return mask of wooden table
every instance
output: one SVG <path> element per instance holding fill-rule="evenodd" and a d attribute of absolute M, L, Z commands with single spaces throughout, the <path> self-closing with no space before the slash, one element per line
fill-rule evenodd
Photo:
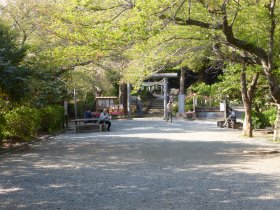
<path fill-rule="evenodd" d="M 99 124 L 99 118 L 83 118 L 79 119 L 75 119 L 70 121 L 75 122 L 74 128 L 75 132 L 75 133 L 79 133 L 77 132 L 82 129 L 87 130 L 95 130 L 93 129 L 98 128 L 98 131 L 102 132 L 107 130 L 107 125 L 105 124 Z"/>
<path fill-rule="evenodd" d="M 99 118 L 83 118 L 79 119 L 75 119 L 70 121 L 75 122 L 75 125 L 82 123 L 93 122 L 97 123 L 99 120 Z"/>

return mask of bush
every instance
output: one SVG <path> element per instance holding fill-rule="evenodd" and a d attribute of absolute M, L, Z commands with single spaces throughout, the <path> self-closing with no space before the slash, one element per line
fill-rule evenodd
<path fill-rule="evenodd" d="M 186 104 L 185 107 L 185 111 L 188 112 L 189 111 L 193 111 L 193 105 Z"/>
<path fill-rule="evenodd" d="M 147 100 L 155 97 L 153 95 L 149 90 L 143 89 L 145 90 L 139 90 L 135 93 L 131 95 L 138 96 L 140 97 L 142 101 Z"/>
<path fill-rule="evenodd" d="M 1 146 L 4 135 L 4 128 L 6 124 L 6 121 L 4 115 L 0 113 L 0 144 Z"/>
<path fill-rule="evenodd" d="M 40 130 L 44 132 L 52 133 L 60 129 L 63 123 L 64 119 L 64 108 L 60 106 L 54 105 L 52 106 L 48 106 L 41 109 L 40 110 L 41 125 Z"/>
<path fill-rule="evenodd" d="M 7 113 L 9 109 L 10 111 L 11 103 L 7 100 L 4 98 L 8 97 L 6 95 L 2 93 L 2 95 L 0 92 L 0 146 L 2 143 L 2 141 L 4 137 L 4 131 L 6 123 L 5 114 L 6 113 Z"/>
<path fill-rule="evenodd" d="M 178 111 L 178 103 L 177 102 L 173 102 L 172 106 L 172 110 L 173 114 L 176 114 Z"/>
<path fill-rule="evenodd" d="M 264 111 L 263 114 L 266 121 L 267 126 L 273 126 L 276 120 L 277 112 L 277 108 L 275 107 Z"/>
<path fill-rule="evenodd" d="M 265 128 L 264 118 L 262 114 L 263 113 L 259 113 L 255 111 L 252 111 L 252 125 L 254 129 L 258 129 Z"/>
<path fill-rule="evenodd" d="M 4 128 L 4 131 L 5 137 L 17 140 L 22 140 L 27 141 L 31 139 L 35 136 L 36 136 L 40 125 L 40 116 L 38 110 L 33 108 L 22 106 L 23 107 L 16 108 L 8 112 L 5 116 L 6 124 Z"/>
<path fill-rule="evenodd" d="M 273 126 L 275 122 L 277 113 L 277 109 L 276 108 L 273 108 L 266 110 L 262 112 L 257 112 L 253 110 L 252 113 L 252 120 L 253 128 L 259 129 L 266 128 L 268 126 Z"/>

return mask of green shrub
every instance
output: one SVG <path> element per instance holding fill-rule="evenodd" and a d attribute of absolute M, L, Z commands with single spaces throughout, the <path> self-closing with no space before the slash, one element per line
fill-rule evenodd
<path fill-rule="evenodd" d="M 255 111 L 252 111 L 252 125 L 254 129 L 260 129 L 265 127 L 264 123 L 264 119 L 262 114 Z"/>
<path fill-rule="evenodd" d="M 277 110 L 276 108 L 272 108 L 267 110 L 266 110 L 262 112 L 257 112 L 253 110 L 252 113 L 252 123 L 254 128 L 258 129 L 262 129 L 268 126 L 273 126 L 276 119 Z"/>
<path fill-rule="evenodd" d="M 40 110 L 41 124 L 41 128 L 40 126 L 41 131 L 51 133 L 61 129 L 62 124 L 64 119 L 64 108 L 60 106 L 54 105 L 52 106 L 48 106 L 41 109 Z"/>
<path fill-rule="evenodd" d="M 276 120 L 277 112 L 277 108 L 275 107 L 272 108 L 267 110 L 266 109 L 263 113 L 264 117 L 266 121 L 267 126 L 273 126 Z"/>
<path fill-rule="evenodd" d="M 185 106 L 185 110 L 186 112 L 191 111 L 193 111 L 193 105 L 187 104 Z"/>
<path fill-rule="evenodd" d="M 172 105 L 172 110 L 173 114 L 176 114 L 178 111 L 178 103 L 176 102 L 175 101 Z"/>
<path fill-rule="evenodd" d="M 10 138 L 17 140 L 22 140 L 27 141 L 31 139 L 32 139 L 32 137 L 36 136 L 40 125 L 40 116 L 38 110 L 33 108 L 23 106 L 14 109 L 8 112 L 5 116 L 6 124 L 4 130 L 5 137 Z"/>
<path fill-rule="evenodd" d="M 138 90 L 136 93 L 130 94 L 134 96 L 138 96 L 140 97 L 142 101 L 147 100 L 155 97 L 153 95 L 149 90 L 143 89 L 145 90 Z"/>
<path fill-rule="evenodd" d="M 193 98 L 189 98 L 185 100 L 185 104 L 187 104 L 185 106 L 185 110 L 186 112 L 191 111 L 193 111 Z"/>
<path fill-rule="evenodd" d="M 2 143 L 2 141 L 4 137 L 4 131 L 6 123 L 5 114 L 10 109 L 11 105 L 11 104 L 8 100 L 4 99 L 6 98 L 6 96 L 0 93 L 0 146 Z"/>
<path fill-rule="evenodd" d="M 2 143 L 2 141 L 4 137 L 4 130 L 6 123 L 6 121 L 4 115 L 0 113 L 0 146 Z"/>

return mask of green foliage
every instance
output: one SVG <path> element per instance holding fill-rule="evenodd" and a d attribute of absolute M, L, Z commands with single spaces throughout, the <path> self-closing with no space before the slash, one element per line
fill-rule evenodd
<path fill-rule="evenodd" d="M 186 98 L 185 103 L 185 108 L 186 112 L 191 111 L 193 111 L 193 97 L 188 97 L 190 98 Z"/>
<path fill-rule="evenodd" d="M 40 126 L 40 115 L 38 109 L 22 106 L 9 111 L 5 116 L 6 121 L 5 132 L 4 130 L 5 137 L 14 139 L 27 141 L 31 139 L 37 135 L 37 132 Z"/>
<path fill-rule="evenodd" d="M 188 90 L 188 94 L 190 95 L 188 99 L 186 99 L 186 110 L 193 111 L 193 97 L 195 97 L 197 101 L 197 108 L 208 109 L 217 108 L 222 100 L 223 100 L 223 96 L 219 94 L 217 83 L 212 85 L 208 85 L 204 83 L 199 83 L 192 85 Z"/>
<path fill-rule="evenodd" d="M 44 132 L 52 133 L 61 129 L 62 124 L 64 120 L 64 108 L 60 106 L 56 105 L 52 105 L 54 106 L 48 106 L 41 109 L 40 110 L 41 126 L 40 130 Z"/>
<path fill-rule="evenodd" d="M 27 35 L 27 42 L 33 46 L 28 50 L 34 57 L 26 58 L 33 70 L 40 72 L 36 77 L 33 73 L 31 84 L 26 76 L 27 69 L 19 68 L 19 64 L 24 56 L 24 48 L 19 48 L 20 42 L 11 29 L 0 38 L 0 43 L 11 37 L 10 45 L 5 45 L 4 49 L 8 49 L 2 55 L 10 59 L 7 63 L 5 59 L 0 58 L 0 83 L 1 91 L 12 98 L 17 99 L 25 95 L 28 87 L 32 86 L 31 104 L 40 107 L 57 102 L 62 99 L 66 89 L 72 92 L 73 88 L 77 89 L 79 101 L 89 102 L 88 98 L 101 90 L 103 95 L 116 94 L 117 81 L 121 79 L 132 83 L 136 86 L 153 73 L 168 69 L 186 67 L 196 71 L 205 67 L 210 62 L 217 59 L 212 50 L 213 43 L 220 43 L 222 54 L 226 54 L 224 61 L 231 56 L 231 51 L 243 56 L 245 54 L 238 48 L 233 46 L 229 47 L 222 31 L 212 26 L 220 26 L 226 16 L 232 27 L 234 36 L 242 42 L 248 43 L 268 51 L 269 27 L 267 0 L 253 1 L 224 1 L 220 0 L 196 1 L 146 0 L 129 1 L 117 0 L 82 0 L 41 1 L 25 0 L 12 0 L 5 5 L 10 14 L 3 13 L 6 18 L 14 21 L 13 26 L 23 35 Z M 228 64 L 222 83 L 209 86 L 195 87 L 198 94 L 209 96 L 212 103 L 223 100 L 239 103 L 241 99 L 240 88 L 240 65 L 234 65 Z M 280 31 L 277 26 L 275 33 L 275 49 L 271 50 L 276 54 L 272 59 L 275 63 L 275 72 L 279 75 L 279 53 Z M 207 29 L 202 27 L 187 25 L 190 19 L 208 23 L 212 25 Z M 260 93 L 255 102 L 260 107 L 268 101 L 269 97 L 263 97 L 263 89 L 259 87 Z M 66 84 L 58 83 L 62 71 L 74 70 L 73 74 L 63 80 Z M 279 4 L 276 8 L 276 22 L 279 23 Z M 222 5 L 226 8 L 227 16 L 221 15 Z M 248 78 L 253 74 L 248 69 Z M 32 64 L 31 59 L 37 60 Z"/>
<path fill-rule="evenodd" d="M 185 108 L 186 112 L 191 111 L 193 111 L 193 105 L 187 104 L 186 103 Z"/>
<path fill-rule="evenodd" d="M 259 129 L 263 129 L 269 126 L 273 126 L 275 122 L 276 119 L 277 109 L 274 107 L 270 109 L 268 109 L 262 112 L 258 112 L 255 110 L 252 111 L 252 123 L 254 128 Z"/>
<path fill-rule="evenodd" d="M 201 83 L 194 85 L 188 90 L 191 91 L 197 94 L 198 95 L 207 96 L 211 96 L 212 86 L 210 85 L 208 85 L 204 83 Z"/>
<path fill-rule="evenodd" d="M 28 90 L 28 77 L 30 73 L 28 69 L 21 66 L 20 67 L 20 63 L 23 59 L 27 49 L 23 46 L 18 45 L 18 34 L 10 27 L 2 22 L 0 22 L 0 92 L 5 93 L 9 100 L 15 101 L 19 101 L 26 96 Z"/>
<path fill-rule="evenodd" d="M 142 99 L 140 100 L 147 101 L 145 100 L 152 98 L 150 97 L 154 97 L 151 92 L 147 89 L 142 89 L 144 90 L 139 90 L 135 93 L 134 93 L 130 95 L 138 96 Z"/>
<path fill-rule="evenodd" d="M 67 88 L 65 84 L 59 80 L 59 77 L 57 78 L 50 72 L 44 69 L 39 68 L 38 71 L 34 71 L 30 80 L 30 84 L 32 84 L 32 86 L 28 97 L 26 97 L 26 101 L 33 107 L 42 107 L 47 106 L 51 104 L 56 104 L 62 101 L 66 96 L 66 90 Z"/>
<path fill-rule="evenodd" d="M 4 135 L 6 123 L 5 115 L 11 108 L 12 110 L 12 103 L 6 99 L 7 97 L 4 93 L 0 94 L 0 145 L 1 143 L 1 142 L 5 135 Z"/>
<path fill-rule="evenodd" d="M 274 107 L 273 108 L 266 110 L 263 112 L 262 112 L 266 121 L 265 121 L 267 126 L 273 126 L 275 124 L 277 113 L 277 109 L 278 108 Z"/>
<path fill-rule="evenodd" d="M 172 112 L 175 116 L 176 113 L 178 113 L 178 101 L 177 103 L 176 101 L 172 103 Z"/>
<path fill-rule="evenodd" d="M 89 95 L 94 95 L 101 94 L 105 96 L 112 95 L 113 93 L 117 93 L 113 90 L 116 86 L 116 82 L 119 79 L 118 74 L 113 68 L 108 67 L 108 69 L 105 68 L 106 64 L 100 64 L 99 66 L 95 65 L 91 65 L 83 66 L 76 67 L 75 71 L 70 74 L 71 81 L 69 85 L 67 86 L 70 87 L 73 91 L 74 87 L 78 92 L 77 96 L 80 100 L 85 101 L 87 100 L 85 99 L 89 97 Z"/>
<path fill-rule="evenodd" d="M 6 123 L 6 121 L 4 116 L 1 112 L 0 117 L 0 145 L 1 145 L 2 140 L 4 136 L 4 130 Z"/>

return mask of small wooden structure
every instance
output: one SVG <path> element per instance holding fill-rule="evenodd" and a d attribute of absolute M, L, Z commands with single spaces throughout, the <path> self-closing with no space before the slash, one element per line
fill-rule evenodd
<path fill-rule="evenodd" d="M 96 97 L 96 111 L 97 113 L 101 113 L 105 107 L 108 110 L 111 115 L 123 115 L 124 113 L 124 109 L 123 104 L 119 104 L 117 103 L 118 97 L 112 96 L 105 96 L 101 97 Z"/>
<path fill-rule="evenodd" d="M 102 112 L 104 108 L 107 108 L 109 110 L 112 105 L 113 107 L 116 103 L 116 99 L 117 101 L 118 97 L 112 96 L 105 96 L 101 97 L 96 97 L 96 112 Z"/>

